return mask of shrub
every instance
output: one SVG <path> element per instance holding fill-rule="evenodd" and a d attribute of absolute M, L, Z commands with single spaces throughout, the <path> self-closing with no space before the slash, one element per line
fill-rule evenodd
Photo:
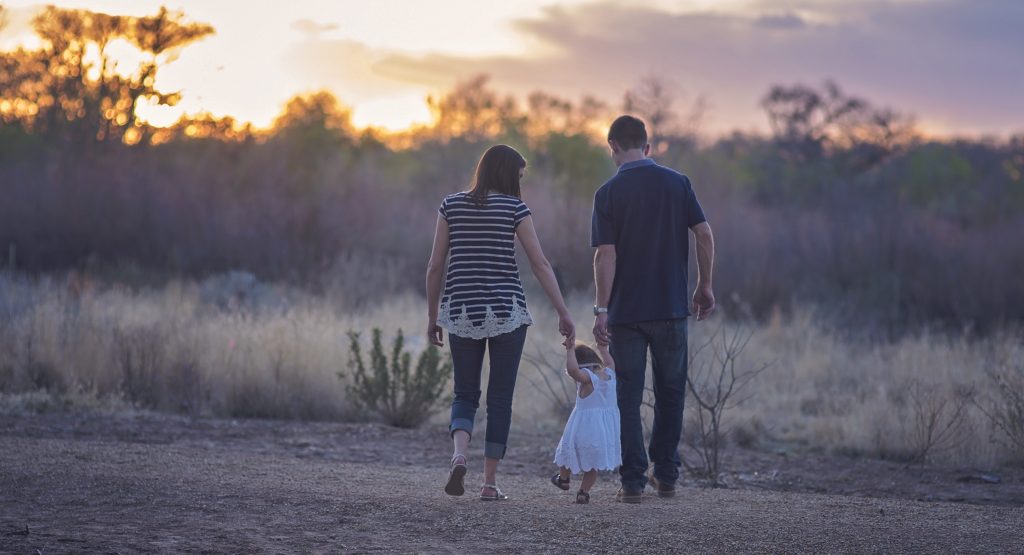
<path fill-rule="evenodd" d="M 522 356 L 522 362 L 534 367 L 536 371 L 535 376 L 523 375 L 539 395 L 550 404 L 552 414 L 560 420 L 564 420 L 571 412 L 575 404 L 576 393 L 571 381 L 565 377 L 564 362 L 564 356 L 536 344 L 533 353 L 524 352 Z M 564 348 L 558 350 L 564 353 Z"/>
<path fill-rule="evenodd" d="M 390 358 L 384 353 L 380 328 L 373 328 L 369 370 L 363 359 L 359 333 L 349 332 L 350 347 L 349 368 L 353 382 L 346 388 L 353 403 L 362 410 L 377 414 L 389 425 L 406 428 L 417 427 L 450 401 L 443 393 L 452 371 L 451 361 L 431 344 L 420 354 L 414 373 L 411 369 L 412 355 L 404 350 L 405 342 L 403 333 L 400 329 L 395 338 Z"/>
<path fill-rule="evenodd" d="M 695 405 L 691 404 L 699 437 L 689 445 L 698 454 L 699 463 L 694 465 L 683 459 L 683 463 L 690 472 L 708 477 L 714 486 L 721 485 L 721 447 L 729 431 L 723 424 L 723 417 L 726 410 L 735 408 L 753 397 L 753 393 L 740 395 L 750 382 L 769 367 L 767 363 L 754 368 L 738 363 L 754 332 L 739 327 L 731 330 L 723 325 L 689 353 L 690 359 L 687 386 Z M 749 437 L 746 442 L 753 442 Z"/>
<path fill-rule="evenodd" d="M 910 427 L 906 445 L 909 449 L 910 462 L 923 463 L 928 461 L 935 452 L 956 448 L 963 439 L 963 433 L 967 422 L 966 413 L 974 394 L 971 389 L 962 387 L 950 392 L 943 391 L 940 387 L 923 383 L 919 380 L 913 379 L 907 386 L 912 418 L 903 424 Z"/>
<path fill-rule="evenodd" d="M 981 410 L 1003 437 L 995 440 L 1007 447 L 1017 461 L 1024 461 L 1024 365 L 1013 366 L 1005 363 L 1000 369 L 990 370 L 986 373 L 994 386 L 995 393 L 986 399 L 976 401 L 976 406 Z"/>

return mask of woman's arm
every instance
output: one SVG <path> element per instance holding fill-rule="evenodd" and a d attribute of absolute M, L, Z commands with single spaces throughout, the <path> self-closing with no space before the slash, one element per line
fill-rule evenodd
<path fill-rule="evenodd" d="M 428 308 L 428 318 L 427 333 L 429 342 L 436 346 L 443 346 L 443 332 L 436 322 L 438 315 L 444 266 L 448 256 L 449 242 L 448 223 L 442 216 L 438 215 L 431 255 L 427 266 L 426 277 L 426 289 Z"/>
<path fill-rule="evenodd" d="M 582 370 L 579 366 L 575 354 L 575 350 L 573 344 L 567 344 L 566 357 L 566 373 L 577 382 L 584 385 L 593 383 L 589 373 Z"/>
<path fill-rule="evenodd" d="M 516 227 L 516 234 L 528 257 L 533 272 L 559 315 L 559 332 L 571 341 L 575 342 L 575 328 L 570 314 L 559 289 L 557 281 L 550 263 L 544 255 L 534 227 L 532 216 L 528 216 Z"/>

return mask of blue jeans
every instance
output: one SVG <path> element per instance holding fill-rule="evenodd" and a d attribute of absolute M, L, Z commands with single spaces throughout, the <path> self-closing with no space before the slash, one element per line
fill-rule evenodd
<path fill-rule="evenodd" d="M 610 350 L 615 360 L 618 383 L 617 398 L 621 421 L 622 462 L 620 472 L 622 487 L 630 491 L 642 490 L 647 482 L 648 454 L 654 466 L 654 475 L 661 483 L 674 484 L 679 476 L 680 459 L 678 446 L 682 431 L 687 372 L 687 319 L 675 319 L 611 326 Z M 648 348 L 652 354 L 653 386 L 655 397 L 654 422 L 649 446 L 645 452 L 640 408 L 643 400 Z"/>
<path fill-rule="evenodd" d="M 454 397 L 451 409 L 450 434 L 462 429 L 472 436 L 475 416 L 481 393 L 481 377 L 485 348 L 489 353 L 489 380 L 487 394 L 487 423 L 484 454 L 489 458 L 502 459 L 505 455 L 511 420 L 513 395 L 521 356 L 526 338 L 527 326 L 523 325 L 514 331 L 486 339 L 471 339 L 449 334 L 449 340 L 454 371 Z"/>

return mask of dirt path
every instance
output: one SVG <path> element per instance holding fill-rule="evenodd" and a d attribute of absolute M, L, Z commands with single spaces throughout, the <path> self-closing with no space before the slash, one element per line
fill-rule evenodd
<path fill-rule="evenodd" d="M 612 476 L 602 477 L 590 506 L 572 506 L 572 497 L 546 484 L 546 446 L 520 450 L 505 463 L 502 485 L 514 498 L 508 503 L 484 504 L 469 496 L 453 499 L 440 493 L 447 448 L 443 431 L 403 431 L 368 425 L 212 421 L 154 417 L 40 415 L 28 417 L 0 416 L 0 551 L 18 553 L 111 552 L 481 552 L 494 550 L 522 552 L 933 552 L 1024 553 L 1024 508 L 741 489 L 684 488 L 675 500 L 647 496 L 641 506 L 618 505 L 611 500 L 616 487 Z M 479 463 L 471 467 L 470 484 L 479 481 Z"/>

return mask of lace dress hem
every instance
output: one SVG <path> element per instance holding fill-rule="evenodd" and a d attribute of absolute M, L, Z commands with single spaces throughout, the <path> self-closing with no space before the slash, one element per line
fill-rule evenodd
<path fill-rule="evenodd" d="M 493 337 L 513 331 L 524 325 L 533 325 L 533 320 L 528 308 L 517 303 L 513 308 L 508 318 L 498 318 L 490 307 L 487 307 L 486 313 L 482 322 L 474 323 L 466 315 L 464 306 L 459 315 L 453 317 L 448 304 L 442 304 L 438 320 L 438 324 L 446 328 L 450 334 L 469 339 L 481 339 Z"/>

